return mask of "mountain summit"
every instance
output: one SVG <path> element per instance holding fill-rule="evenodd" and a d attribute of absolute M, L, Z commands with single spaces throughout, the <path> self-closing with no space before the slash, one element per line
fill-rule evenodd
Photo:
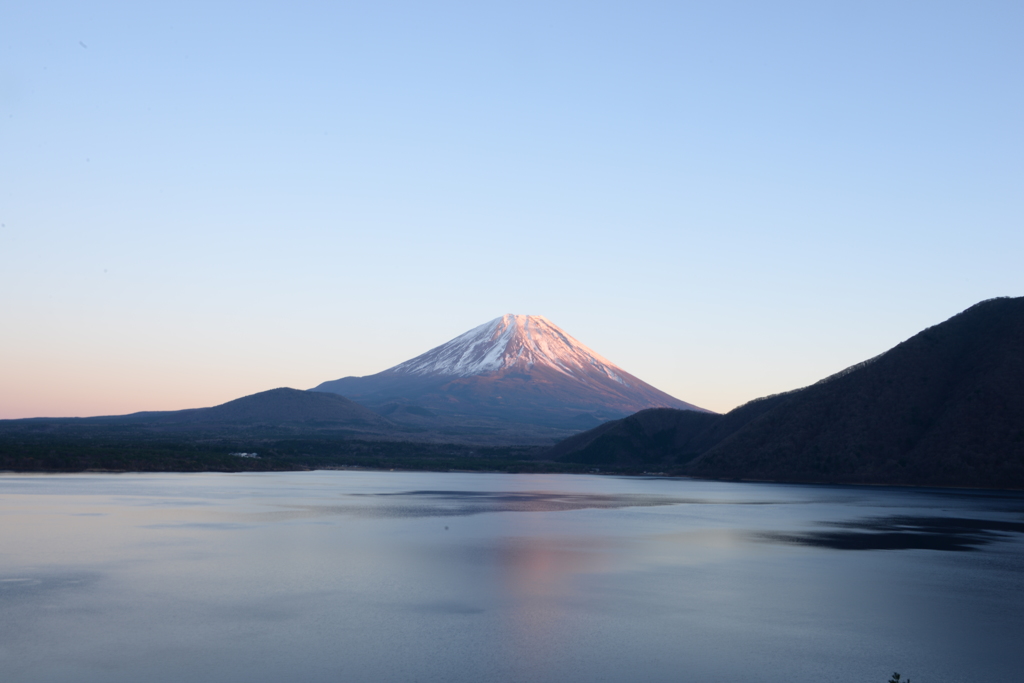
<path fill-rule="evenodd" d="M 625 372 L 570 336 L 543 316 L 506 314 L 467 332 L 439 347 L 394 367 L 386 372 L 467 376 L 506 371 L 528 372 L 536 366 L 548 367 L 566 375 L 580 380 L 596 371 L 597 375 L 626 385 L 621 376 Z"/>
<path fill-rule="evenodd" d="M 675 398 L 638 379 L 578 341 L 543 316 L 508 314 L 479 326 L 423 354 L 377 374 L 364 377 L 348 377 L 323 383 L 312 390 L 340 394 L 395 419 L 425 424 L 432 418 L 485 427 L 493 421 L 526 424 L 577 430 L 655 406 L 700 411 L 704 410 Z"/>

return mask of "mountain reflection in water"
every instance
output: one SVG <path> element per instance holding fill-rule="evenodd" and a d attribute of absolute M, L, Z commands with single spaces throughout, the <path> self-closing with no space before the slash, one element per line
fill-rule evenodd
<path fill-rule="evenodd" d="M 826 524 L 837 529 L 830 531 L 807 532 L 798 534 L 766 533 L 757 535 L 764 540 L 846 550 L 889 550 L 920 549 L 950 551 L 973 551 L 993 542 L 1008 539 L 1011 535 L 1024 533 L 1024 522 L 1020 522 L 954 517 L 925 517 L 891 516 L 848 522 L 830 522 Z"/>
<path fill-rule="evenodd" d="M 0 671 L 3 679 L 25 683 L 176 683 L 182 680 L 249 683 L 366 681 L 586 683 L 642 680 L 657 683 L 692 680 L 884 682 L 894 669 L 929 683 L 1018 680 L 1024 657 L 1018 641 L 1024 630 L 1024 496 L 1016 494 L 736 483 L 600 476 L 382 472 L 304 472 L 300 473 L 0 476 Z"/>

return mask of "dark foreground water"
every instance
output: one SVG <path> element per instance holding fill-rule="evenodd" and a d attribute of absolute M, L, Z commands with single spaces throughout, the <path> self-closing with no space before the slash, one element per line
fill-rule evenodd
<path fill-rule="evenodd" d="M 916 683 L 1024 681 L 1024 496 L 1008 494 L 720 483 L 611 477 L 432 473 L 316 472 L 263 474 L 0 476 L 0 680 L 7 682 L 421 682 L 780 681 L 884 683 L 895 669 Z"/>

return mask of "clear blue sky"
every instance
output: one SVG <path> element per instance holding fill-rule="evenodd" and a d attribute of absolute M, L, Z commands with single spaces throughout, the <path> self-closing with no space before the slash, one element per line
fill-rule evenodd
<path fill-rule="evenodd" d="M 277 386 L 307 388 L 325 380 L 380 371 L 504 313 L 542 314 L 625 369 L 686 401 L 722 412 L 757 396 L 802 386 L 875 354 L 987 297 L 1024 294 L 1024 8 L 1019 2 L 526 3 L 6 3 L 0 17 L 0 417 L 103 414 L 209 405 Z"/>

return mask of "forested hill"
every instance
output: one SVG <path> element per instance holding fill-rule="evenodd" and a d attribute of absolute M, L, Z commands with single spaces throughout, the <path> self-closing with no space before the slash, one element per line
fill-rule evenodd
<path fill-rule="evenodd" d="M 1024 298 L 1001 298 L 982 302 L 945 322 L 925 330 L 871 361 L 809 387 L 753 402 L 701 425 L 679 411 L 662 412 L 656 420 L 642 412 L 559 444 L 551 453 L 562 460 L 641 469 L 659 469 L 705 477 L 811 482 L 830 482 L 1014 488 L 1024 488 Z"/>

